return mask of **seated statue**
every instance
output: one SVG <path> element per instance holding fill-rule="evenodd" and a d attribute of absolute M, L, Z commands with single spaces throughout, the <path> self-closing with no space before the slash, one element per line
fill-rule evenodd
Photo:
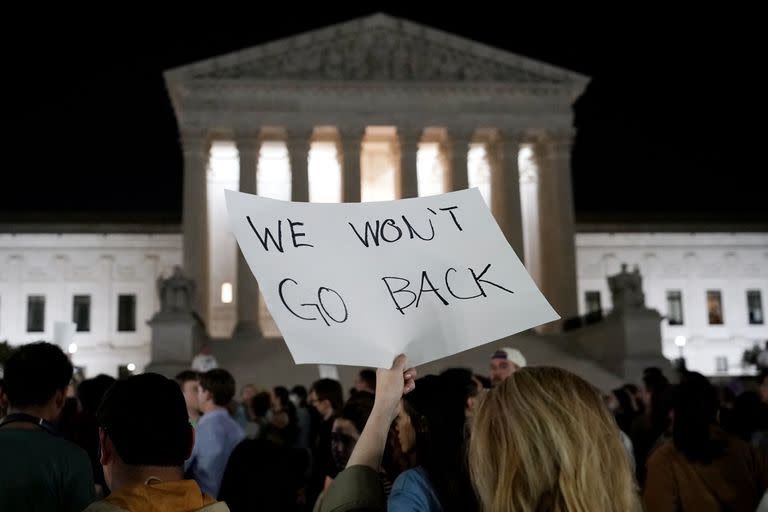
<path fill-rule="evenodd" d="M 167 278 L 159 277 L 157 281 L 158 291 L 161 308 L 161 313 L 192 313 L 192 305 L 194 300 L 195 288 L 195 284 L 193 280 L 184 276 L 180 266 L 175 266 L 172 275 Z"/>
<path fill-rule="evenodd" d="M 608 277 L 608 283 L 612 294 L 613 306 L 614 310 L 645 308 L 645 300 L 642 288 L 642 277 L 637 266 L 635 266 L 632 272 L 628 272 L 626 264 L 622 264 L 621 273 Z"/>

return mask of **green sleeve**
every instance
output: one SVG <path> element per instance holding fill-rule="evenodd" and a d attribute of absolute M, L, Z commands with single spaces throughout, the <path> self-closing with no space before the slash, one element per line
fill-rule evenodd
<path fill-rule="evenodd" d="M 71 466 L 66 484 L 68 489 L 67 494 L 69 498 L 66 507 L 66 511 L 77 512 L 81 512 L 95 500 L 95 488 L 92 469 L 90 461 L 87 455 L 82 450 L 78 450 L 71 458 Z"/>
<path fill-rule="evenodd" d="M 376 471 L 369 467 L 358 465 L 347 468 L 336 477 L 331 485 L 315 504 L 314 512 L 386 512 L 386 499 L 382 483 Z"/>

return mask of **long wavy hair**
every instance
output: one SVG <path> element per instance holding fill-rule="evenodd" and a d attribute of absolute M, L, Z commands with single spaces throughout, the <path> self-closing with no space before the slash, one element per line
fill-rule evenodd
<path fill-rule="evenodd" d="M 596 389 L 582 379 L 562 369 L 545 367 L 527 367 L 518 371 L 488 393 L 480 403 L 473 422 L 469 450 L 469 464 L 472 481 L 483 510 L 487 512 L 595 512 L 641 512 L 641 507 L 627 452 L 621 442 L 618 428 Z"/>

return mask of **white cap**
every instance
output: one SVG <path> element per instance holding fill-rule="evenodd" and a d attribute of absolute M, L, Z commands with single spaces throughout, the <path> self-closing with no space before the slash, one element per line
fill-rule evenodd
<path fill-rule="evenodd" d="M 498 349 L 492 354 L 492 359 L 501 359 L 509 361 L 515 364 L 519 368 L 524 368 L 527 364 L 526 360 L 522 353 L 518 350 L 513 348 L 507 347 L 503 347 Z"/>

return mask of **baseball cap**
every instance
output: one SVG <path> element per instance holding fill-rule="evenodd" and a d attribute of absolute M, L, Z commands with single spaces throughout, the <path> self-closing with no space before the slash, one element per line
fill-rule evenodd
<path fill-rule="evenodd" d="M 518 350 L 513 348 L 507 347 L 503 347 L 496 350 L 493 354 L 491 358 L 494 359 L 501 359 L 509 361 L 513 363 L 520 368 L 524 368 L 527 364 L 526 360 L 522 353 Z"/>

